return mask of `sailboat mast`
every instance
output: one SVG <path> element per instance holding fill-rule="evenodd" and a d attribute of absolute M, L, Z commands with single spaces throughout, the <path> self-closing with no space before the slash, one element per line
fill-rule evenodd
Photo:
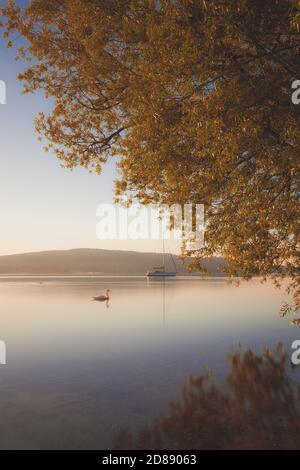
<path fill-rule="evenodd" d="M 165 271 L 165 248 L 164 237 L 163 239 L 163 265 Z"/>

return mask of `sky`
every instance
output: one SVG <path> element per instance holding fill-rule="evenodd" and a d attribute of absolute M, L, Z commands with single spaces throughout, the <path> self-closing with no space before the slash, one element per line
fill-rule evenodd
<path fill-rule="evenodd" d="M 0 79 L 6 83 L 7 103 L 0 106 L 0 212 L 1 216 L 0 255 L 48 250 L 56 250 L 78 248 L 97 248 L 161 252 L 163 243 L 159 240 L 98 240 L 96 233 L 97 222 L 96 211 L 100 204 L 113 202 L 114 180 L 117 176 L 115 165 L 115 161 L 109 161 L 104 167 L 101 175 L 91 174 L 86 170 L 79 168 L 72 171 L 62 168 L 56 157 L 50 153 L 45 153 L 34 129 L 34 117 L 40 111 L 51 110 L 51 101 L 46 101 L 41 93 L 22 96 L 22 83 L 17 81 L 17 74 L 25 68 L 24 62 L 15 62 L 15 50 L 6 48 L 6 41 L 0 38 Z M 173 241 L 168 248 L 172 251 L 178 251 L 178 242 Z M 0 5 L 6 2 L 0 1 Z"/>

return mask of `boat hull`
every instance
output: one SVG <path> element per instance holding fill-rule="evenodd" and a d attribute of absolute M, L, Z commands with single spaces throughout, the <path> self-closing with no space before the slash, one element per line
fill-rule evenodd
<path fill-rule="evenodd" d="M 147 277 L 176 277 L 177 273 L 175 272 L 148 272 L 147 275 Z"/>

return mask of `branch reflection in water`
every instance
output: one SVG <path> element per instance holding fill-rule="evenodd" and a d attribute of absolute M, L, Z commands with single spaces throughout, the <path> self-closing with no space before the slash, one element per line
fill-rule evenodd
<path fill-rule="evenodd" d="M 274 352 L 266 348 L 259 356 L 251 350 L 240 349 L 229 356 L 230 371 L 226 379 L 225 387 L 220 387 L 214 384 L 211 373 L 207 372 L 195 377 L 191 377 L 183 387 L 181 401 L 169 403 L 167 413 L 161 415 L 158 419 L 134 434 L 124 430 L 115 435 L 114 449 L 145 449 L 149 450 L 202 449 L 296 449 L 300 447 L 300 386 L 292 376 L 295 369 L 282 345 L 279 344 Z"/>

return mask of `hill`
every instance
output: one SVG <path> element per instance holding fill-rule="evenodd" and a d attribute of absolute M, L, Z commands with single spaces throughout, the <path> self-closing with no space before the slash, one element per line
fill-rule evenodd
<path fill-rule="evenodd" d="M 162 254 L 156 253 L 147 253 L 131 251 L 121 251 L 97 249 L 71 249 L 73 250 L 51 251 L 19 254 L 4 256 L 0 256 L 0 274 L 80 274 L 94 273 L 113 274 L 145 274 L 148 269 L 162 264 Z M 224 263 L 222 258 L 215 258 L 210 261 L 203 261 L 203 266 L 209 269 L 211 276 L 222 275 L 219 271 L 219 267 Z M 180 257 L 173 256 L 179 274 L 188 274 Z M 166 270 L 175 270 L 170 256 L 166 254 Z"/>

